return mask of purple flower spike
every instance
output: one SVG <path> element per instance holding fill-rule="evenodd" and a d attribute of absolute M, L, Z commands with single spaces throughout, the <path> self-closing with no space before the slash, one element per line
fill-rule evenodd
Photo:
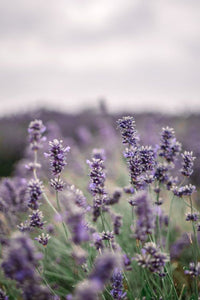
<path fill-rule="evenodd" d="M 195 277 L 200 276 L 200 262 L 199 262 L 195 265 L 194 261 L 193 263 L 192 261 L 189 265 L 189 270 L 185 270 L 185 274 L 189 275 L 193 277 Z"/>
<path fill-rule="evenodd" d="M 45 137 L 42 138 L 42 134 L 45 132 L 46 128 L 43 124 L 41 120 L 35 120 L 30 123 L 28 128 L 29 136 L 29 141 L 31 145 L 31 149 L 34 150 L 38 150 L 41 146 L 41 142 L 45 140 Z"/>
<path fill-rule="evenodd" d="M 192 175 L 193 171 L 194 160 L 197 159 L 193 156 L 193 152 L 189 152 L 185 151 L 182 155 L 183 160 L 181 172 L 184 176 L 188 177 Z"/>
<path fill-rule="evenodd" d="M 153 230 L 155 226 L 155 217 L 151 203 L 146 192 L 140 192 L 142 193 L 138 194 L 136 200 L 135 198 L 136 206 L 136 210 L 137 220 L 136 225 L 135 236 L 138 240 L 142 241 L 146 241 L 148 237 L 148 234 L 152 234 Z"/>
<path fill-rule="evenodd" d="M 91 161 L 87 160 L 87 162 L 89 165 L 91 169 L 90 174 L 90 179 L 91 179 L 89 187 L 90 191 L 93 196 L 93 222 L 97 221 L 97 220 L 100 215 L 100 210 L 102 206 L 106 203 L 106 194 L 104 186 L 106 177 L 104 170 L 105 169 L 104 165 L 104 161 L 101 156 L 97 156 L 100 158 L 94 158 L 97 157 L 96 151 L 95 154 L 93 152 L 93 156 Z"/>
<path fill-rule="evenodd" d="M 137 254 L 135 258 L 135 259 L 137 262 L 141 267 L 149 269 L 151 273 L 158 273 L 161 277 L 165 276 L 164 269 L 166 262 L 170 260 L 169 259 L 166 253 L 161 252 L 159 248 L 157 247 L 155 243 L 151 242 L 149 242 L 145 244 L 141 251 L 141 254 Z"/>
<path fill-rule="evenodd" d="M 5 257 L 3 259 L 2 267 L 7 278 L 13 279 L 21 283 L 32 280 L 35 280 L 36 276 L 35 272 L 35 268 L 37 265 L 37 261 L 38 259 L 34 251 L 35 251 L 34 246 L 31 240 L 31 239 L 24 235 L 19 234 L 18 236 L 13 239 L 11 239 L 10 244 L 7 249 L 5 253 Z"/>
<path fill-rule="evenodd" d="M 121 226 L 122 226 L 122 217 L 120 215 L 116 215 L 115 217 L 114 215 L 114 220 L 113 224 L 114 228 L 114 234 L 119 235 Z"/>
<path fill-rule="evenodd" d="M 84 219 L 84 215 L 82 211 L 78 209 L 76 210 L 74 210 L 67 218 L 67 223 L 69 226 L 71 230 L 72 234 L 72 239 L 75 244 L 81 244 L 81 243 L 89 240 L 89 236 L 88 231 L 85 220 Z"/>
<path fill-rule="evenodd" d="M 56 178 L 50 180 L 50 184 L 53 189 L 57 191 L 63 191 L 65 184 L 61 178 L 56 177 Z"/>
<path fill-rule="evenodd" d="M 27 190 L 28 188 L 29 198 L 28 203 L 28 207 L 34 210 L 38 209 L 39 205 L 38 201 L 41 197 L 43 191 L 43 187 L 42 182 L 37 179 L 31 179 L 28 183 Z"/>
<path fill-rule="evenodd" d="M 32 215 L 29 215 L 30 221 L 30 227 L 34 227 L 38 228 L 43 229 L 43 227 L 45 223 L 45 221 L 43 221 L 43 213 L 41 211 L 37 210 L 35 211 L 34 212 L 33 210 Z"/>
<path fill-rule="evenodd" d="M 174 195 L 181 198 L 181 197 L 186 196 L 191 196 L 192 194 L 196 189 L 196 187 L 194 185 L 190 184 L 188 185 L 187 185 L 180 187 L 175 186 L 172 191 L 173 191 Z"/>
<path fill-rule="evenodd" d="M 199 217 L 199 214 L 195 213 L 188 213 L 186 216 L 186 221 L 190 221 L 194 222 L 198 221 Z"/>
<path fill-rule="evenodd" d="M 180 152 L 181 150 L 181 145 L 180 143 L 176 141 L 174 130 L 175 129 L 167 127 L 162 129 L 161 139 L 160 148 L 160 152 L 159 154 L 160 156 L 165 158 L 168 163 L 173 163 Z"/>
<path fill-rule="evenodd" d="M 124 299 L 126 295 L 126 292 L 123 291 L 123 276 L 122 272 L 118 269 L 115 269 L 112 276 L 111 280 L 112 284 L 112 288 L 111 292 L 110 292 L 113 298 L 119 300 Z"/>
<path fill-rule="evenodd" d="M 138 138 L 136 129 L 135 128 L 135 122 L 134 118 L 129 116 L 125 116 L 117 121 L 118 127 L 120 129 L 122 137 L 123 143 L 123 144 L 127 144 L 133 146 L 133 147 L 137 147 L 138 142 L 139 138 Z"/>
<path fill-rule="evenodd" d="M 65 148 L 64 148 L 62 144 L 64 142 L 61 140 L 54 139 L 54 140 L 49 142 L 49 144 L 50 148 L 48 153 L 44 153 L 46 157 L 50 157 L 50 161 L 51 169 L 53 175 L 56 176 L 60 175 L 60 174 L 67 163 L 66 162 L 66 152 L 69 152 L 70 148 L 69 146 Z"/>
<path fill-rule="evenodd" d="M 97 258 L 95 262 L 95 266 L 92 272 L 89 277 L 90 280 L 94 280 L 97 282 L 99 282 L 99 286 L 103 287 L 107 281 L 111 278 L 112 272 L 115 267 L 117 267 L 117 259 L 116 255 L 113 254 L 108 252 L 109 253 L 105 253 L 101 256 Z"/>
<path fill-rule="evenodd" d="M 35 238 L 35 240 L 39 241 L 38 242 L 44 246 L 47 246 L 48 243 L 50 238 L 51 238 L 49 234 L 46 234 L 42 233 L 42 234 Z"/>

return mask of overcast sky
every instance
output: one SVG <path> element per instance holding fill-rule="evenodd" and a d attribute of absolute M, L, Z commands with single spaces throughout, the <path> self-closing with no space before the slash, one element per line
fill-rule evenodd
<path fill-rule="evenodd" d="M 98 0 L 0 0 L 0 113 L 2 113 L 44 105 L 74 111 L 91 106 L 97 106 L 97 99 L 103 97 L 107 99 L 107 103 L 110 110 L 160 110 L 169 112 L 200 109 L 200 0 L 194 0 Z"/>

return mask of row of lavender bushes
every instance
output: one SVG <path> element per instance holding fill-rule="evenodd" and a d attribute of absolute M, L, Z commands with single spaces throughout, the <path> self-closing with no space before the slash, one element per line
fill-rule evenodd
<path fill-rule="evenodd" d="M 190 181 L 195 161 L 194 152 L 182 150 L 182 145 L 177 141 L 174 130 L 169 127 L 162 128 L 160 137 L 155 137 L 155 133 L 149 125 L 146 135 L 155 144 L 147 147 L 137 133 L 134 117 L 122 117 L 117 122 L 117 127 L 121 133 L 123 146 L 118 143 L 119 137 L 115 132 L 115 126 L 110 122 L 101 125 L 102 139 L 94 138 L 97 147 L 104 146 L 105 150 L 101 148 L 92 149 L 87 145 L 92 136 L 85 128 L 82 137 L 86 144 L 79 148 L 74 140 L 65 137 L 61 140 L 62 133 L 57 125 L 49 127 L 45 138 L 46 128 L 41 120 L 32 121 L 28 127 L 29 143 L 22 160 L 17 164 L 14 177 L 3 179 L 0 185 L 0 212 L 1 248 L 0 299 L 88 299 L 199 299 L 199 278 L 200 273 L 199 254 L 199 230 L 198 195 L 196 187 Z M 122 148 L 117 152 L 116 145 Z"/>

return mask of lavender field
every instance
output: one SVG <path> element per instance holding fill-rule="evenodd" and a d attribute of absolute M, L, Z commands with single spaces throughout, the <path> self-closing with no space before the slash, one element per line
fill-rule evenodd
<path fill-rule="evenodd" d="M 133 114 L 129 113 L 109 114 L 103 103 L 98 110 L 86 110 L 80 113 L 72 114 L 43 110 L 0 118 L 0 265 L 0 299 L 74 300 L 149 299 L 169 300 L 200 299 L 200 224 L 199 185 L 200 163 L 200 115 L 190 115 L 170 116 L 153 113 Z"/>

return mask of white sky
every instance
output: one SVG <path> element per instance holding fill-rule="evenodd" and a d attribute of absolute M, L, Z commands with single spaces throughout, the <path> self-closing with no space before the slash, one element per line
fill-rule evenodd
<path fill-rule="evenodd" d="M 178 112 L 186 109 L 193 110 L 200 110 L 200 0 L 195 0 L 95 0 L 0 0 L 0 114 L 43 105 L 73 111 L 90 106 L 97 106 L 97 99 L 105 96 L 110 111 L 123 110 L 160 110 L 170 112 Z"/>

